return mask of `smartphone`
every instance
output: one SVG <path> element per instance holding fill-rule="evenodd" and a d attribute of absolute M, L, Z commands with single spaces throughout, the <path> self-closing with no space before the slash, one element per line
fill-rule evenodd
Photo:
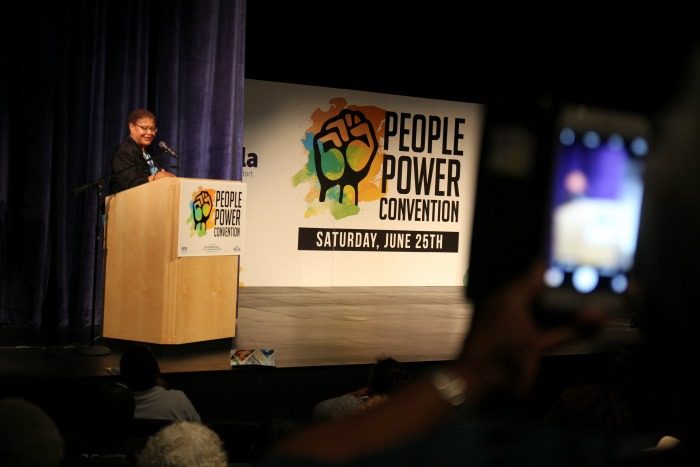
<path fill-rule="evenodd" d="M 546 237 L 543 242 L 548 266 L 543 278 L 545 287 L 538 305 L 550 316 L 589 307 L 598 307 L 612 315 L 619 315 L 625 312 L 624 296 L 629 286 L 629 276 L 635 258 L 643 200 L 645 166 L 650 153 L 651 124 L 645 116 L 579 106 L 567 106 L 561 111 L 555 129 L 547 216 Z"/>

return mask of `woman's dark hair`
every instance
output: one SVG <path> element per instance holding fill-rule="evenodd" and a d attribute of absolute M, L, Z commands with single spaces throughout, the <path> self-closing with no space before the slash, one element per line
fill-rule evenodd
<path fill-rule="evenodd" d="M 143 118 L 149 118 L 156 122 L 156 117 L 153 113 L 146 109 L 136 109 L 131 111 L 129 115 L 127 120 L 129 124 L 135 124 L 139 120 Z"/>

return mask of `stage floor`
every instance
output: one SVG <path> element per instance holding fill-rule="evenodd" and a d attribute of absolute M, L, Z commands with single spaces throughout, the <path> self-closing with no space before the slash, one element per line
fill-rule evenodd
<path fill-rule="evenodd" d="M 469 328 L 472 308 L 465 300 L 462 287 L 346 287 L 316 288 L 288 287 L 242 287 L 239 292 L 239 307 L 236 336 L 230 344 L 238 348 L 274 348 L 277 367 L 300 367 L 373 363 L 378 356 L 390 356 L 404 362 L 423 362 L 449 360 L 456 355 Z M 112 355 L 97 357 L 77 356 L 73 351 L 77 344 L 89 342 L 89 335 L 84 332 L 80 340 L 47 343 L 38 341 L 37 333 L 23 337 L 17 330 L 1 329 L 0 334 L 0 374 L 7 376 L 93 376 L 107 373 L 107 368 L 118 367 L 122 347 L 112 346 Z M 230 370 L 228 342 L 214 349 L 188 347 L 182 352 L 163 352 L 158 355 L 163 373 Z M 613 321 L 597 338 L 575 343 L 558 350 L 555 354 L 586 354 L 618 349 L 637 335 L 624 320 Z"/>
<path fill-rule="evenodd" d="M 463 287 L 392 287 L 272 288 L 255 287 L 240 289 L 238 326 L 236 346 L 240 348 L 272 348 L 276 349 L 278 366 L 309 366 L 366 363 L 371 363 L 380 355 L 390 356 L 402 361 L 438 361 L 451 359 L 456 356 L 470 327 L 472 307 L 465 298 Z M 616 350 L 633 340 L 637 334 L 624 319 L 613 320 L 594 338 L 575 342 L 557 350 L 554 354 L 584 354 Z"/>
<path fill-rule="evenodd" d="M 238 327 L 236 345 L 240 348 L 275 348 L 278 366 L 298 366 L 364 363 L 372 362 L 380 355 L 389 356 L 404 361 L 447 360 L 455 355 L 468 328 L 472 309 L 465 301 L 462 287 L 362 287 L 284 288 L 244 288 L 240 290 Z"/>

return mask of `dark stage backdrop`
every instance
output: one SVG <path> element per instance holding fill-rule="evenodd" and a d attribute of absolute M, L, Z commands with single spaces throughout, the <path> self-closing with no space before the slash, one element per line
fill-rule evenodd
<path fill-rule="evenodd" d="M 243 98 L 246 0 L 26 0 L 16 3 L 12 14 L 3 7 L 0 91 L 0 324 L 39 327 L 89 325 L 91 311 L 97 190 L 92 186 L 75 195 L 74 189 L 108 175 L 111 154 L 128 134 L 126 119 L 130 109 L 147 107 L 157 114 L 159 130 L 156 141 L 165 141 L 179 152 L 179 159 L 168 158 L 155 147 L 151 153 L 179 176 L 241 180 Z M 98 323 L 101 316 L 101 274 L 99 270 L 98 305 Z"/>

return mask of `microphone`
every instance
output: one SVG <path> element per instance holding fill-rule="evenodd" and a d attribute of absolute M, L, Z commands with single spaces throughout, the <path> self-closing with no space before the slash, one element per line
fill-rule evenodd
<path fill-rule="evenodd" d="M 160 141 L 158 145 L 159 148 L 176 158 L 178 158 L 177 154 L 173 149 L 168 146 L 166 142 L 162 141 Z"/>

